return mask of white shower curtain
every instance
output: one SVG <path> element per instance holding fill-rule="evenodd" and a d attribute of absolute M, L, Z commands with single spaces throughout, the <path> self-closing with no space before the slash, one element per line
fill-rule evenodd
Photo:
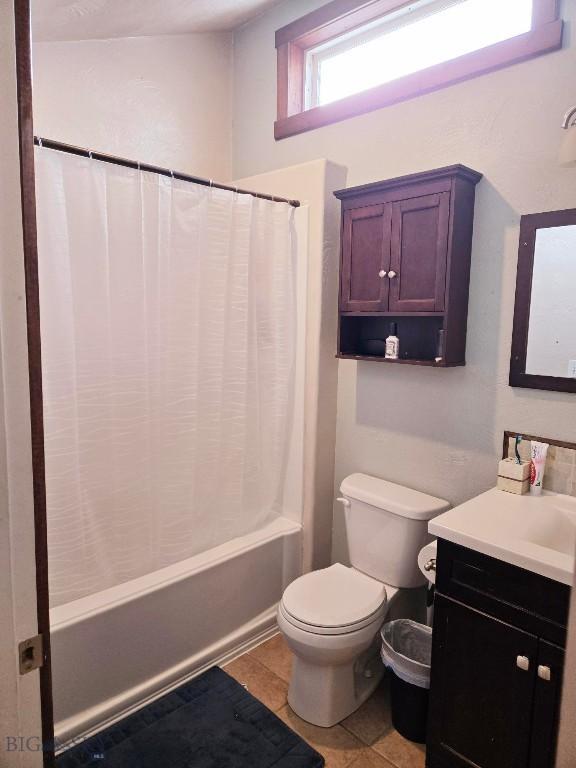
<path fill-rule="evenodd" d="M 51 605 L 62 604 L 169 565 L 254 530 L 280 513 L 291 420 L 295 339 L 295 254 L 292 207 L 37 147 L 36 160 L 49 551 Z"/>

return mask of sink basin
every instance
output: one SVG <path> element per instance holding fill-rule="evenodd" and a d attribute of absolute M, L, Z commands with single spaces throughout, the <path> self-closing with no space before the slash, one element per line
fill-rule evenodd
<path fill-rule="evenodd" d="M 572 585 L 575 562 L 576 544 L 576 498 L 544 491 L 541 496 L 520 496 L 493 489 L 431 520 L 429 526 L 429 532 L 434 535 L 566 584 Z"/>
<path fill-rule="evenodd" d="M 544 508 L 540 507 L 538 513 L 533 515 L 527 515 L 523 523 L 527 526 L 520 538 L 529 543 L 546 548 L 565 555 L 572 556 L 576 550 L 576 503 L 572 504 L 567 501 L 570 497 L 560 497 L 552 498 L 552 504 Z"/>

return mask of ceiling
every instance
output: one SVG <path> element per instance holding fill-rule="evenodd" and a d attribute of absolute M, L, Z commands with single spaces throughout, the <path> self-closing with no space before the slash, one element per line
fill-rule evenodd
<path fill-rule="evenodd" d="M 279 0 L 32 0 L 33 37 L 34 41 L 51 41 L 99 39 L 136 36 L 178 34 L 198 32 L 231 30 L 275 4 Z"/>

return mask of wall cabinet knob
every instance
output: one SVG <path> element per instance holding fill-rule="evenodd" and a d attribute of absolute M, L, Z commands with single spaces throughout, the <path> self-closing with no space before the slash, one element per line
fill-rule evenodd
<path fill-rule="evenodd" d="M 528 671 L 530 667 L 530 661 L 528 657 L 526 656 L 518 655 L 517 658 L 516 663 L 518 668 L 525 671 Z"/>
<path fill-rule="evenodd" d="M 539 678 L 545 681 L 551 681 L 551 670 L 549 666 L 539 665 L 537 672 Z"/>
<path fill-rule="evenodd" d="M 379 275 L 380 278 L 383 278 L 387 276 L 387 274 L 385 270 L 380 270 Z"/>
<path fill-rule="evenodd" d="M 388 272 L 388 277 L 391 279 L 395 278 L 397 275 L 398 274 L 394 271 L 392 270 Z"/>

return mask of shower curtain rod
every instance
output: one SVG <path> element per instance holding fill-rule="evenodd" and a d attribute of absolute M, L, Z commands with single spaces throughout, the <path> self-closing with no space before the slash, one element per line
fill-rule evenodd
<path fill-rule="evenodd" d="M 38 146 L 126 167 L 157 174 L 188 182 L 242 194 L 247 194 L 257 198 L 268 200 L 275 202 L 287 203 L 293 207 L 300 207 L 299 201 L 252 191 L 215 182 L 211 179 L 207 179 L 190 175 L 175 171 L 98 152 L 56 141 L 35 136 L 34 144 Z"/>

